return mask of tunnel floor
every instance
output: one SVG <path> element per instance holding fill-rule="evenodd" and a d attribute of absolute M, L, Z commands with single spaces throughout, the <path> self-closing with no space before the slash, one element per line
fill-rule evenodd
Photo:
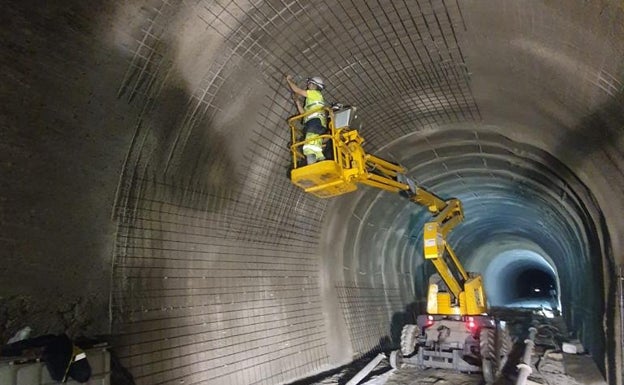
<path fill-rule="evenodd" d="M 575 354 L 565 353 L 562 349 L 562 343 L 574 341 L 574 332 L 568 330 L 562 317 L 547 317 L 533 309 L 505 308 L 497 308 L 492 310 L 500 320 L 505 320 L 513 337 L 514 345 L 501 376 L 495 381 L 494 385 L 516 385 L 518 377 L 517 365 L 521 363 L 525 348 L 525 339 L 528 334 L 528 328 L 532 326 L 538 330 L 531 360 L 531 372 L 525 384 L 572 385 L 607 385 L 592 357 L 586 353 Z M 410 385 L 425 384 L 448 385 L 480 385 L 485 383 L 480 373 L 461 373 L 451 370 L 405 366 L 397 369 L 392 368 L 387 358 L 391 352 L 383 352 L 387 356 L 358 384 L 369 385 Z M 349 382 L 373 358 L 358 360 L 339 371 L 321 378 L 317 376 L 313 379 L 298 381 L 290 385 L 355 385 Z"/>

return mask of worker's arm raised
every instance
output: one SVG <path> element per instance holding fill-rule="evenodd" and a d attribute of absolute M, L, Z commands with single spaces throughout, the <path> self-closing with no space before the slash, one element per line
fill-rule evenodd
<path fill-rule="evenodd" d="M 301 96 L 306 97 L 307 97 L 307 91 L 303 89 L 302 89 L 296 85 L 291 75 L 287 75 L 286 78 L 287 81 L 289 86 L 293 92 Z"/>
<path fill-rule="evenodd" d="M 302 104 L 299 98 L 299 95 L 293 92 L 293 98 L 297 108 L 299 114 L 303 114 L 304 113 L 304 109 Z"/>

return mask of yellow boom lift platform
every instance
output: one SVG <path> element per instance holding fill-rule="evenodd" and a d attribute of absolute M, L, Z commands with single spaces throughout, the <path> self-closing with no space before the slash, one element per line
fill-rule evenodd
<path fill-rule="evenodd" d="M 360 183 L 407 197 L 410 201 L 428 209 L 433 219 L 425 224 L 423 238 L 424 258 L 432 262 L 438 272 L 430 278 L 427 300 L 427 315 L 417 316 L 417 324 L 405 326 L 402 331 L 401 350 L 393 351 L 390 358 L 393 366 L 411 365 L 446 368 L 472 372 L 482 370 L 487 383 L 492 383 L 502 369 L 511 346 L 511 340 L 506 330 L 487 313 L 487 303 L 481 275 L 466 272 L 447 240 L 449 232 L 463 220 L 463 209 L 460 201 L 454 198 L 445 200 L 419 186 L 407 176 L 405 168 L 365 152 L 362 145 L 364 141 L 356 129 L 350 127 L 356 111 L 354 107 L 343 108 L 335 111 L 327 106 L 290 118 L 292 166 L 290 177 L 293 184 L 320 198 L 330 198 L 355 191 Z M 321 136 L 327 148 L 328 159 L 307 165 L 301 150 L 305 143 L 300 126 L 301 118 L 324 109 L 328 117 L 328 133 Z"/>

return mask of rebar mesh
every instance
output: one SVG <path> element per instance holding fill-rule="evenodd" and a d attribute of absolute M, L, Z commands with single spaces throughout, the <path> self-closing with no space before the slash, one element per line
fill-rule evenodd
<path fill-rule="evenodd" d="M 355 356 L 359 358 L 377 352 L 391 349 L 397 346 L 396 331 L 392 329 L 402 327 L 402 322 L 410 316 L 405 314 L 405 293 L 413 293 L 404 287 L 388 288 L 373 286 L 366 286 L 354 283 L 340 283 L 336 285 L 340 305 L 349 333 Z M 412 282 L 406 282 L 409 286 Z"/>
<path fill-rule="evenodd" d="M 294 112 L 284 87 L 283 73 L 306 75 L 321 74 L 328 84 L 327 99 L 362 106 L 361 113 L 368 142 L 375 148 L 427 124 L 481 119 L 470 91 L 468 73 L 455 33 L 464 26 L 458 3 L 448 1 L 339 2 L 263 1 L 235 1 L 164 2 L 145 28 L 144 42 L 155 34 L 155 25 L 166 25 L 171 19 L 159 15 L 175 6 L 195 13 L 199 23 L 222 38 L 220 52 L 187 97 L 174 130 L 159 128 L 153 112 L 157 97 L 168 94 L 167 82 L 153 83 L 165 77 L 175 78 L 171 65 L 159 66 L 138 47 L 119 91 L 134 103 L 144 103 L 144 112 L 126 162 L 115 212 L 119 224 L 114 266 L 113 317 L 121 348 L 121 357 L 134 374 L 138 384 L 200 383 L 257 384 L 279 384 L 330 367 L 325 322 L 320 290 L 319 231 L 327 202 L 310 198 L 292 187 L 285 174 L 289 163 L 287 117 Z M 348 286 L 336 282 L 342 312 L 348 329 L 353 351 L 360 355 L 393 344 L 388 342 L 393 315 L 414 299 L 404 293 L 413 284 L 407 281 L 403 288 Z M 261 89 L 262 105 L 252 126 L 237 131 L 237 139 L 246 141 L 245 150 L 233 160 L 227 152 L 229 140 L 210 131 L 228 106 L 228 87 L 241 87 L 237 75 L 250 71 L 257 75 L 253 86 Z M 165 43 L 159 45 L 159 59 L 168 57 Z"/>
<path fill-rule="evenodd" d="M 241 211 L 219 212 L 198 211 L 198 207 L 187 207 L 166 200 L 170 195 L 156 196 L 164 190 L 151 180 L 135 180 L 141 187 L 140 192 L 128 200 L 137 203 L 120 224 L 116 253 L 113 312 L 120 344 L 120 355 L 132 369 L 138 383 L 160 384 L 184 378 L 186 382 L 273 383 L 303 375 L 327 363 L 326 344 L 319 291 L 317 256 L 311 251 L 304 250 L 313 243 L 287 227 L 278 242 L 251 240 L 264 234 L 271 238 L 271 207 L 264 214 L 266 220 L 264 229 L 253 229 L 253 223 L 245 224 L 249 217 L 240 217 Z"/>

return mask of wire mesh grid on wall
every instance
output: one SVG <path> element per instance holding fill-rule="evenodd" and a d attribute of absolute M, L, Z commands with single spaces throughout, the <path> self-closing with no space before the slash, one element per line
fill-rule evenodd
<path fill-rule="evenodd" d="M 353 283 L 340 283 L 336 284 L 339 302 L 347 327 L 355 357 L 361 357 L 368 354 L 396 347 L 399 341 L 401 327 L 405 324 L 405 319 L 410 317 L 406 313 L 406 298 L 414 298 L 408 293 L 414 293 L 406 286 L 391 288 L 380 286 L 369 286 L 352 282 Z M 412 285 L 406 278 L 406 284 Z"/>
<path fill-rule="evenodd" d="M 202 20 L 225 38 L 240 56 L 258 65 L 268 77 L 268 87 L 283 88 L 283 73 L 301 74 L 299 80 L 314 74 L 326 77 L 328 99 L 360 107 L 367 140 L 376 147 L 427 124 L 481 119 L 471 91 L 468 67 L 458 42 L 457 34 L 465 29 L 459 2 L 450 0 L 438 1 L 341 1 L 282 2 L 277 5 L 272 2 L 235 0 L 222 4 L 218 2 L 207 2 L 203 9 Z"/>
<path fill-rule="evenodd" d="M 204 158 L 197 136 L 220 110 L 218 92 L 237 66 L 216 62 L 211 66 L 196 92 L 191 93 L 181 123 L 177 125 L 165 162 L 159 162 L 155 157 L 163 140 L 154 140 L 154 125 L 147 110 L 128 157 L 115 211 L 119 226 L 114 259 L 113 302 L 112 312 L 120 357 L 132 372 L 138 384 L 163 384 L 182 381 L 186 383 L 276 384 L 317 372 L 328 366 L 325 330 L 320 301 L 318 257 L 315 252 L 318 241 L 318 226 L 325 203 L 312 203 L 292 187 L 286 176 L 276 179 L 269 158 L 287 158 L 287 150 L 257 139 L 249 154 L 254 161 L 238 175 L 228 174 L 226 185 L 214 184 L 216 170 L 228 161 L 227 146 L 213 147 L 209 158 Z M 195 172 L 196 164 L 209 164 L 205 172 Z M 236 64 L 236 54 L 228 57 Z M 263 133 L 254 129 L 259 139 Z"/>
<path fill-rule="evenodd" d="M 161 193 L 165 189 L 176 189 L 148 179 L 134 180 L 136 195 L 126 200 L 135 204 L 119 224 L 114 270 L 113 312 L 120 356 L 133 373 L 138 384 L 161 384 L 177 381 L 188 383 L 274 384 L 314 372 L 327 365 L 326 339 L 320 300 L 318 277 L 318 259 L 312 251 L 306 252 L 295 239 L 277 244 L 266 242 L 240 242 L 230 236 L 236 218 L 220 213 L 211 213 L 163 199 L 171 196 L 171 192 Z"/>
<path fill-rule="evenodd" d="M 137 103 L 142 104 L 145 98 L 151 98 L 159 89 L 158 85 L 162 83 L 163 73 L 167 72 L 172 63 L 171 59 L 168 55 L 168 48 L 164 39 L 170 22 L 175 15 L 181 4 L 182 0 L 148 0 L 140 10 L 144 22 L 137 30 L 132 44 L 128 47 L 131 57 L 129 65 L 118 89 L 117 95 L 124 98 L 130 103 L 137 97 Z"/>
<path fill-rule="evenodd" d="M 135 375 L 138 384 L 192 383 L 276 384 L 316 372 L 329 365 L 319 288 L 318 231 L 327 202 L 311 198 L 292 187 L 285 172 L 289 163 L 287 117 L 294 112 L 283 78 L 284 72 L 299 75 L 300 82 L 306 75 L 321 74 L 328 82 L 327 98 L 360 106 L 368 141 L 377 147 L 423 124 L 463 119 L 478 119 L 478 111 L 469 92 L 467 72 L 454 33 L 462 25 L 459 5 L 450 1 L 396 1 L 385 7 L 383 2 L 286 1 L 237 1 L 155 2 L 118 94 L 143 107 L 136 135 L 126 161 L 114 213 L 119 225 L 115 252 L 113 305 L 114 325 L 119 337 L 120 356 Z M 177 7 L 191 7 L 201 24 L 223 38 L 220 53 L 208 67 L 201 81 L 183 95 L 187 101 L 172 129 L 157 131 L 153 115 L 173 76 L 164 35 Z M 400 289 L 344 285 L 339 288 L 339 299 L 355 350 L 360 354 L 392 345 L 392 315 L 406 305 Z M 241 156 L 246 167 L 230 166 L 226 147 L 213 135 L 204 140 L 206 127 L 211 127 L 223 110 L 228 90 L 238 90 L 241 83 L 237 76 L 251 70 L 260 77 L 264 102 L 246 135 L 247 144 Z M 218 175 L 227 177 L 228 184 L 213 184 Z M 206 151 L 207 142 L 218 143 Z"/>

